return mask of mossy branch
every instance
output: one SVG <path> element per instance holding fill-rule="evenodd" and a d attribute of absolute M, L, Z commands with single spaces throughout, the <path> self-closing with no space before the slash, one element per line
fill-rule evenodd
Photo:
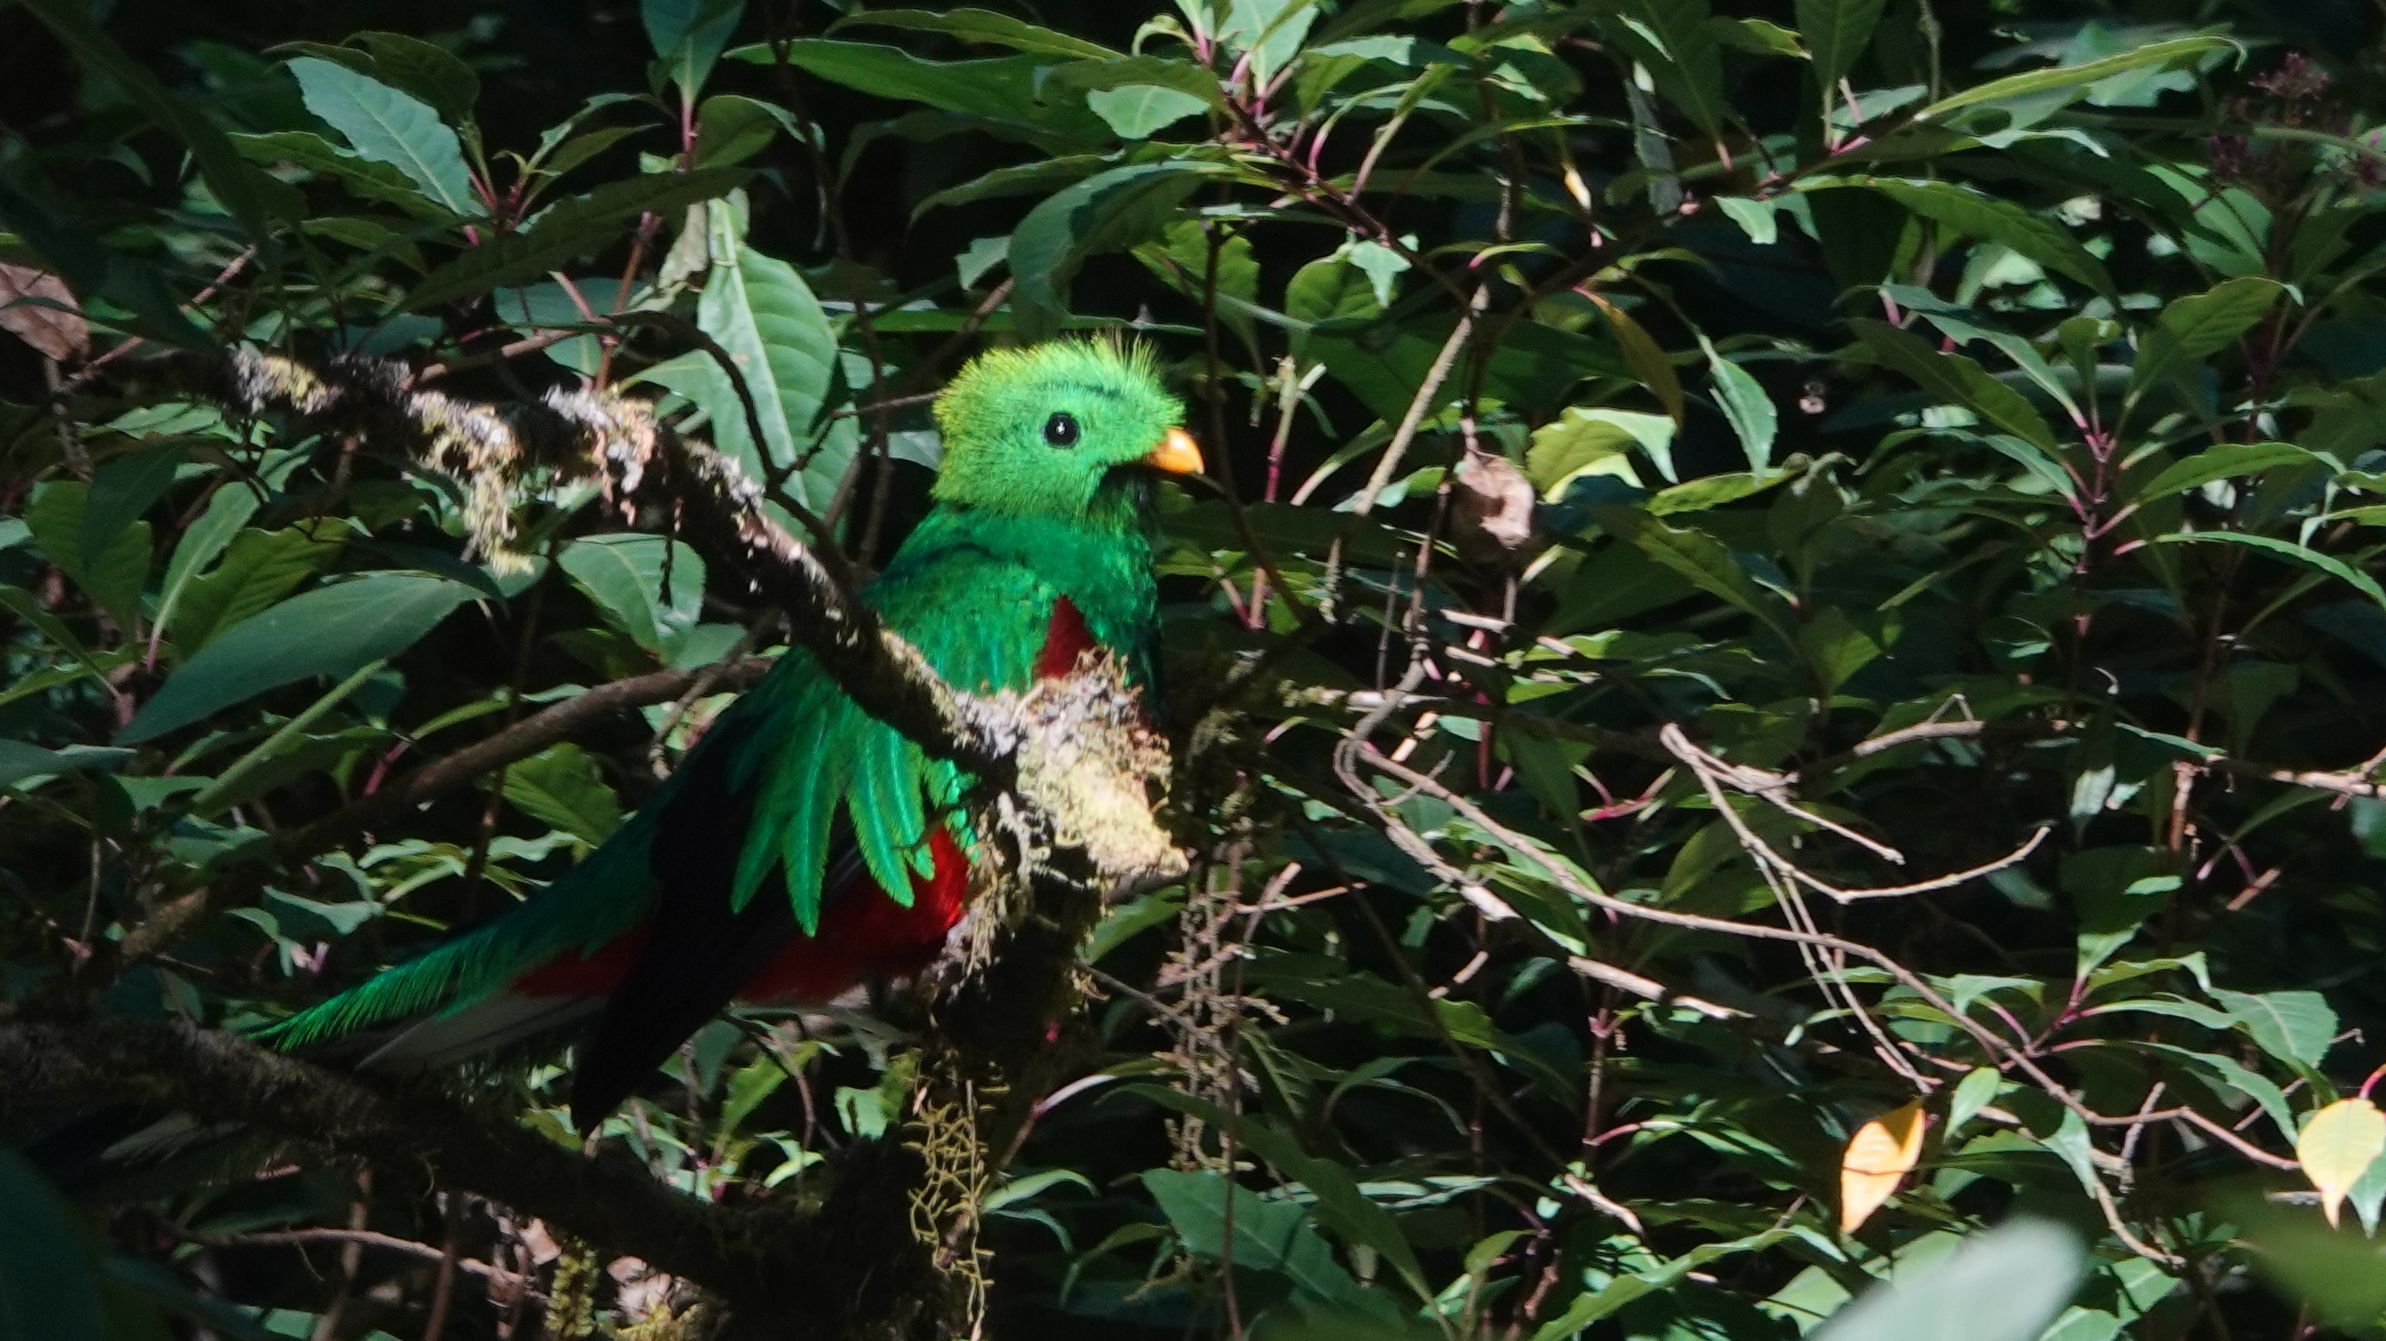
<path fill-rule="evenodd" d="M 457 479 L 467 493 L 466 521 L 473 548 L 501 566 L 513 552 L 512 502 L 535 483 L 595 482 L 610 506 L 631 517 L 643 510 L 672 516 L 700 547 L 727 560 L 788 615 L 793 636 L 853 701 L 939 758 L 950 760 L 979 779 L 981 809 L 1000 817 L 1012 855 L 1074 883 L 1095 886 L 1179 870 L 1182 862 L 1143 806 L 1069 799 L 1143 795 L 1157 744 L 1133 714 L 1133 698 L 1113 669 L 1089 668 L 1069 719 L 1110 724 L 1099 748 L 1031 749 L 1031 734 L 1073 729 L 1037 721 L 1054 710 L 1055 694 L 972 696 L 948 686 L 916 649 L 855 596 L 857 577 L 839 553 L 821 542 L 826 525 L 795 508 L 791 513 L 813 539 L 802 538 L 773 519 L 759 485 L 721 452 L 658 421 L 650 403 L 607 389 L 554 389 L 538 401 L 481 402 L 418 386 L 410 368 L 394 360 L 346 357 L 310 362 L 241 345 L 218 359 L 178 354 L 172 364 L 177 380 L 246 415 L 292 415 L 314 427 L 356 435 L 373 449 Z M 126 938 L 127 956 L 152 955 L 210 913 L 254 894 L 253 882 L 226 878 L 171 905 Z"/>

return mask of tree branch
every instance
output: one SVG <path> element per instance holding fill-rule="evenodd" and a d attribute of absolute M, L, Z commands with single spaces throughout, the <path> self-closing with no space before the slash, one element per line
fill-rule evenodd
<path fill-rule="evenodd" d="M 346 357 L 311 364 L 242 346 L 221 357 L 178 355 L 167 364 L 179 380 L 246 414 L 286 413 L 456 479 L 468 492 L 466 518 L 475 546 L 503 565 L 513 536 L 509 507 L 514 493 L 533 477 L 597 482 L 611 505 L 633 515 L 643 506 L 676 517 L 710 552 L 727 557 L 788 616 L 793 636 L 854 702 L 928 751 L 963 768 L 991 795 L 1016 794 L 1024 723 L 1018 700 L 981 699 L 953 691 L 914 648 L 853 595 L 855 576 L 840 554 L 802 540 L 772 519 L 759 485 L 722 454 L 659 423 L 650 404 L 606 390 L 550 390 L 542 401 L 486 404 L 420 388 L 412 371 L 397 361 Z M 563 738 L 552 710 L 410 779 L 386 801 L 365 802 L 296 832 L 273 850 L 284 860 L 314 855 L 479 772 Z M 162 907 L 123 942 L 127 958 L 152 956 L 214 912 L 255 896 L 265 873 L 245 867 Z M 1050 831 L 1033 809 L 1017 817 L 1030 828 Z M 816 517 L 798 519 L 814 535 L 826 534 Z"/>
<path fill-rule="evenodd" d="M 426 1090 L 334 1073 L 224 1034 L 175 1023 L 111 1019 L 78 1024 L 30 1023 L 0 1025 L 0 1090 L 11 1108 L 39 1109 L 128 1103 L 180 1110 L 206 1122 L 235 1122 L 300 1146 L 361 1158 L 396 1173 L 411 1172 L 444 1187 L 468 1189 L 704 1284 L 747 1317 L 773 1319 L 774 1335 L 829 1337 L 900 1296 L 903 1281 L 918 1282 L 922 1264 L 869 1231 L 887 1226 L 845 1204 L 876 1179 L 841 1177 L 827 1207 L 801 1215 L 776 1204 L 712 1205 L 679 1194 L 627 1157 L 588 1157 L 501 1117 L 477 1111 Z"/>

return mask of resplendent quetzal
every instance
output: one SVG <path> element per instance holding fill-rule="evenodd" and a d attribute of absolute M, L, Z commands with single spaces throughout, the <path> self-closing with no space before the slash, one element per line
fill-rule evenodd
<path fill-rule="evenodd" d="M 587 1130 L 615 1107 L 686 1038 L 732 1000 L 822 1003 L 863 981 L 918 971 L 936 956 L 968 897 L 966 821 L 955 804 L 967 779 L 855 706 L 799 647 L 721 715 L 646 806 L 576 868 L 505 915 L 274 1026 L 266 1037 L 285 1049 L 370 1040 L 365 1066 L 431 1066 L 582 1024 L 572 1095 L 574 1123 Z M 930 511 L 863 596 L 955 688 L 979 692 L 1026 688 L 1035 678 L 1066 674 L 1089 646 L 1113 650 L 1138 685 L 1152 678 L 1156 611 L 1150 532 L 1151 472 L 1197 472 L 1202 459 L 1145 353 L 1068 341 L 983 354 L 934 403 L 945 451 Z"/>

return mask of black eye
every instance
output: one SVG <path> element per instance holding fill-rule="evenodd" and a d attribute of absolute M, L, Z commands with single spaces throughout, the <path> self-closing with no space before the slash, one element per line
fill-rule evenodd
<path fill-rule="evenodd" d="M 1043 435 L 1046 442 L 1055 447 L 1072 447 L 1080 438 L 1080 425 L 1072 415 L 1065 413 L 1054 413 L 1046 422 L 1043 429 Z"/>

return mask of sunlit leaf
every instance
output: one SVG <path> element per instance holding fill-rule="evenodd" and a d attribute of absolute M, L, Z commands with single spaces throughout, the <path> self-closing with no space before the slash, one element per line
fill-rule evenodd
<path fill-rule="evenodd" d="M 2336 1226 L 2342 1204 L 2350 1188 L 2386 1150 L 2386 1116 L 2368 1098 L 2354 1097 L 2328 1104 L 2311 1115 L 2296 1138 L 2296 1158 L 2320 1195 L 2322 1211 L 2331 1226 Z"/>
<path fill-rule="evenodd" d="M 1890 1198 L 1919 1161 L 1927 1123 L 1920 1103 L 1916 1100 L 1862 1124 L 1847 1144 L 1840 1164 L 1840 1230 L 1851 1234 Z"/>

